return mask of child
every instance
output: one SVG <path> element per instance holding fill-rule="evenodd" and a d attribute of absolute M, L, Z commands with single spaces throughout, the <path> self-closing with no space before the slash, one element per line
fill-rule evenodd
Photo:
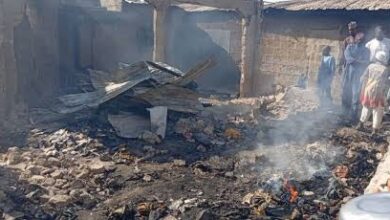
<path fill-rule="evenodd" d="M 358 128 L 359 129 L 363 128 L 364 122 L 368 121 L 372 113 L 373 115 L 373 135 L 377 133 L 381 126 L 384 113 L 384 108 L 386 105 L 386 92 L 389 74 L 389 69 L 387 68 L 388 58 L 386 52 L 380 51 L 375 54 L 375 62 L 369 65 L 367 69 L 361 78 L 362 90 L 360 99 L 363 106 L 362 112 Z"/>
<path fill-rule="evenodd" d="M 331 51 L 331 47 L 329 46 L 325 46 L 322 51 L 322 55 L 321 62 L 318 73 L 317 83 L 319 91 L 319 94 L 321 101 L 325 101 L 330 102 L 332 101 L 331 90 L 331 86 L 336 68 L 335 59 L 330 53 Z"/>

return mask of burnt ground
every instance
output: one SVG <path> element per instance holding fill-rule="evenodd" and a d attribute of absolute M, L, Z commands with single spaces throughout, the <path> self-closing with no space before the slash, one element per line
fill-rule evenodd
<path fill-rule="evenodd" d="M 0 211 L 5 218 L 30 219 L 234 219 L 336 219 L 341 205 L 352 198 L 362 194 L 374 173 L 378 162 L 387 150 L 387 141 L 384 134 L 378 137 L 370 137 L 369 130 L 361 132 L 343 125 L 340 115 L 332 111 L 322 110 L 289 113 L 280 118 L 282 106 L 271 104 L 260 108 L 255 121 L 240 120 L 237 116 L 234 120 L 219 121 L 206 116 L 170 114 L 167 138 L 161 144 L 152 139 L 130 140 L 118 138 L 111 127 L 94 119 L 82 121 L 55 132 L 40 132 L 35 130 L 28 134 L 24 144 L 18 148 L 5 149 L 0 158 L 2 162 L 0 173 Z"/>

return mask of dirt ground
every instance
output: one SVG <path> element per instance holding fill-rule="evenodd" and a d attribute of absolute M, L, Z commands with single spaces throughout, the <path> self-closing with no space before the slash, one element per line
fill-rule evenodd
<path fill-rule="evenodd" d="M 364 131 L 358 131 L 350 127 L 346 127 L 336 107 L 319 108 L 318 100 L 299 90 L 291 90 L 285 94 L 264 99 L 235 101 L 213 106 L 207 114 L 193 115 L 170 114 L 167 138 L 162 141 L 153 135 L 137 140 L 119 139 L 111 127 L 98 121 L 97 117 L 82 121 L 53 132 L 43 132 L 35 129 L 25 134 L 18 147 L 4 147 L 0 156 L 0 214 L 7 219 L 203 219 L 336 219 L 342 204 L 363 193 L 380 159 L 386 153 L 388 144 L 384 133 L 377 137 L 371 137 L 369 127 Z M 386 122 L 385 128 L 390 127 Z M 228 111 L 222 113 L 220 109 Z"/>

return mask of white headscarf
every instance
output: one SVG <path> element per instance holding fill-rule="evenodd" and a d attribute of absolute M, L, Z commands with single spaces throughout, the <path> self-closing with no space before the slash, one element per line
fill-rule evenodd
<path fill-rule="evenodd" d="M 375 59 L 383 64 L 387 64 L 389 59 L 386 52 L 382 51 L 378 51 L 375 55 Z"/>

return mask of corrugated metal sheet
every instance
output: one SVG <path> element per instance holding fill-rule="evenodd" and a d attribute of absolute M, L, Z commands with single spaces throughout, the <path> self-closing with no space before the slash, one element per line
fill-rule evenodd
<path fill-rule="evenodd" d="M 266 9 L 281 9 L 291 11 L 299 11 L 320 10 L 368 10 L 372 11 L 381 10 L 390 10 L 390 0 L 293 0 L 291 1 L 283 2 L 266 5 Z"/>
<path fill-rule="evenodd" d="M 231 9 L 229 9 L 218 8 L 206 6 L 193 4 L 177 3 L 173 2 L 173 6 L 174 5 L 188 12 L 203 12 L 222 11 L 235 11 Z M 125 3 L 132 4 L 149 4 L 144 0 L 125 0 Z"/>

